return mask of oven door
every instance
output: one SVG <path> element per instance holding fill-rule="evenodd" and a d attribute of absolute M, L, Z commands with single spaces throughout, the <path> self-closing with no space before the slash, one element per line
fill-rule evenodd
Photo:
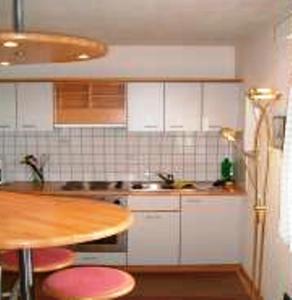
<path fill-rule="evenodd" d="M 121 253 L 126 253 L 127 251 L 127 232 L 123 232 L 118 234 L 104 238 L 87 242 L 79 244 L 73 245 L 72 248 L 77 252 L 84 252 L 89 253 L 87 252 L 102 253 L 112 253 L 116 252 Z"/>

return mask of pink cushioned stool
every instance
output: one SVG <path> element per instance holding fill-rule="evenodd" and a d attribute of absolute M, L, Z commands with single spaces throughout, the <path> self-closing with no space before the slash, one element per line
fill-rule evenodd
<path fill-rule="evenodd" d="M 32 256 L 34 272 L 47 272 L 60 269 L 69 266 L 73 264 L 74 258 L 74 252 L 68 249 L 64 248 L 59 248 L 52 248 L 34 249 L 32 252 Z M 19 262 L 18 257 L 18 251 L 8 251 L 1 254 L 0 259 L 0 263 L 5 270 L 14 271 L 18 271 L 18 266 Z"/>
<path fill-rule="evenodd" d="M 105 267 L 76 267 L 59 271 L 49 276 L 43 283 L 43 289 L 46 294 L 54 299 L 71 300 L 88 300 L 113 299 L 124 295 L 130 292 L 134 288 L 135 282 L 131 275 L 123 271 L 117 269 Z"/>

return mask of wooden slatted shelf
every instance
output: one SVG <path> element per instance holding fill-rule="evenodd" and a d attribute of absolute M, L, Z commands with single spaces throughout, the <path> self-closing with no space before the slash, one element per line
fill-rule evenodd
<path fill-rule="evenodd" d="M 120 82 L 94 82 L 90 81 L 86 82 L 63 82 L 55 83 L 56 106 L 55 121 L 56 124 L 92 124 L 96 125 L 109 124 L 114 124 L 121 125 L 126 123 L 125 102 L 125 90 L 124 83 Z"/>

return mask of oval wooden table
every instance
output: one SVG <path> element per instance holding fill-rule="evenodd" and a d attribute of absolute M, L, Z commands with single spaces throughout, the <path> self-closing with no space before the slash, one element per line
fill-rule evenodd
<path fill-rule="evenodd" d="M 26 300 L 34 299 L 33 284 L 33 278 L 31 252 L 32 248 L 38 248 L 69 245 L 107 237 L 126 230 L 131 224 L 133 220 L 131 213 L 126 209 L 113 204 L 100 201 L 74 197 L 52 196 L 48 196 L 32 194 L 25 194 L 0 191 L 0 250 L 6 250 L 17 249 L 20 253 L 20 269 L 21 291 L 21 299 Z"/>

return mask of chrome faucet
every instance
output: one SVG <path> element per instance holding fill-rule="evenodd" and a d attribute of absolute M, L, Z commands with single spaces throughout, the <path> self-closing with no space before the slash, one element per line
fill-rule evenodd
<path fill-rule="evenodd" d="M 175 183 L 174 176 L 173 174 L 164 174 L 160 172 L 156 174 L 158 175 L 157 176 L 163 180 L 166 185 L 173 185 Z"/>

